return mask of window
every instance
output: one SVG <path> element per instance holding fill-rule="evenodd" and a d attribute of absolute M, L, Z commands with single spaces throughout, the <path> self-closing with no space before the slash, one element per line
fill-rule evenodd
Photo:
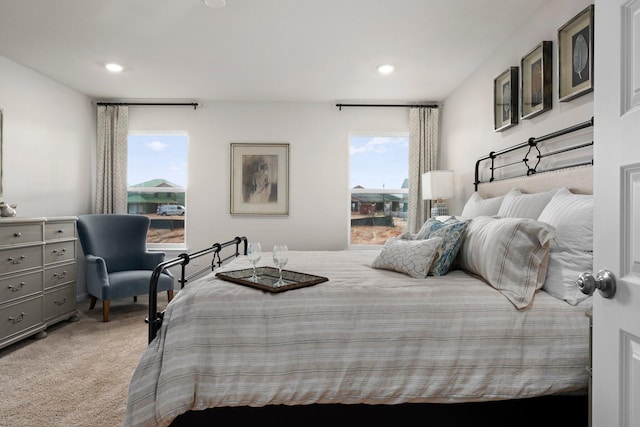
<path fill-rule="evenodd" d="M 350 190 L 351 196 L 350 219 L 350 245 L 382 245 L 388 238 L 397 236 L 406 230 L 407 224 L 408 196 L 408 157 L 409 141 L 408 134 L 390 134 L 350 135 Z"/>
<path fill-rule="evenodd" d="M 186 195 L 187 181 L 187 156 L 188 136 L 187 132 L 130 132 L 128 138 L 128 213 L 150 216 L 151 224 L 147 239 L 148 247 L 181 248 L 185 246 L 185 219 L 187 215 Z"/>

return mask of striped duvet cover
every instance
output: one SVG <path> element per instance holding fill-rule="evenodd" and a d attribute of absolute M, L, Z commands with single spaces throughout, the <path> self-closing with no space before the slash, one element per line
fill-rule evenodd
<path fill-rule="evenodd" d="M 399 273 L 369 267 L 379 251 L 339 251 L 291 252 L 286 269 L 329 277 L 328 282 L 275 294 L 220 280 L 212 274 L 187 285 L 167 307 L 162 328 L 143 354 L 130 385 L 125 425 L 167 425 L 185 411 L 225 406 L 303 405 L 316 403 L 371 404 L 393 404 L 415 402 L 448 403 L 523 398 L 576 391 L 586 393 L 588 378 L 589 327 L 585 312 L 590 303 L 589 299 L 574 307 L 539 290 L 529 308 L 519 311 L 500 292 L 462 271 L 451 271 L 447 276 L 418 279 Z M 216 272 L 251 267 L 247 259 L 241 256 Z M 267 253 L 258 265 L 271 265 Z"/>

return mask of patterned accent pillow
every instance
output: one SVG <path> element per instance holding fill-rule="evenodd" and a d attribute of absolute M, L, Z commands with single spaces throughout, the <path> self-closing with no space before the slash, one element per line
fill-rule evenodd
<path fill-rule="evenodd" d="M 430 269 L 430 273 L 437 276 L 442 276 L 448 273 L 455 260 L 461 246 L 469 220 L 459 220 L 454 217 L 450 217 L 442 221 L 432 218 L 428 219 L 416 235 L 411 237 L 418 239 L 428 239 L 436 237 L 442 238 L 440 250 L 434 259 Z"/>
<path fill-rule="evenodd" d="M 466 235 L 458 256 L 458 263 L 461 268 L 482 278 L 501 293 L 519 309 L 525 308 L 532 302 L 535 292 L 543 286 L 547 271 L 550 242 L 555 236 L 555 228 L 548 224 L 527 218 L 497 218 L 482 216 L 471 219 Z"/>
<path fill-rule="evenodd" d="M 390 270 L 407 274 L 414 278 L 426 278 L 433 260 L 442 242 L 442 238 L 436 238 L 425 240 L 405 240 L 392 238 L 387 240 L 380 253 L 372 263 L 372 268 Z"/>

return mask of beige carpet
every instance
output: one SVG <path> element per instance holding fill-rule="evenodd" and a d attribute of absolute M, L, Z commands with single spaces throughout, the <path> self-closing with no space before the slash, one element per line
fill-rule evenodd
<path fill-rule="evenodd" d="M 129 382 L 139 360 L 147 345 L 147 325 L 144 321 L 148 314 L 147 297 L 140 297 L 135 304 L 132 299 L 111 302 L 110 322 L 102 323 L 101 301 L 94 310 L 89 310 L 89 300 L 78 303 L 79 319 L 76 323 L 64 321 L 49 328 L 47 337 L 42 339 L 29 338 L 0 350 L 0 426 L 121 426 L 124 416 Z M 166 292 L 158 296 L 160 310 L 167 306 Z"/>

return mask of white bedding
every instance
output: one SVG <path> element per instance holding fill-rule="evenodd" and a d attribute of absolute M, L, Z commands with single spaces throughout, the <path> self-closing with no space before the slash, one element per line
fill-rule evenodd
<path fill-rule="evenodd" d="M 273 404 L 351 403 L 392 404 L 411 402 L 459 402 L 521 398 L 586 390 L 588 382 L 588 320 L 584 313 L 589 300 L 574 307 L 539 290 L 531 307 L 519 311 L 497 290 L 463 272 L 454 270 L 445 276 L 415 279 L 400 273 L 369 268 L 378 251 L 361 251 L 291 252 L 287 269 L 329 277 L 329 282 L 274 294 L 219 280 L 211 275 L 187 285 L 167 307 L 162 328 L 145 352 L 133 376 L 129 391 L 125 425 L 166 425 L 183 412 L 222 406 L 261 406 Z M 232 270 L 251 266 L 242 256 L 217 271 Z M 258 265 L 272 265 L 268 253 Z"/>

